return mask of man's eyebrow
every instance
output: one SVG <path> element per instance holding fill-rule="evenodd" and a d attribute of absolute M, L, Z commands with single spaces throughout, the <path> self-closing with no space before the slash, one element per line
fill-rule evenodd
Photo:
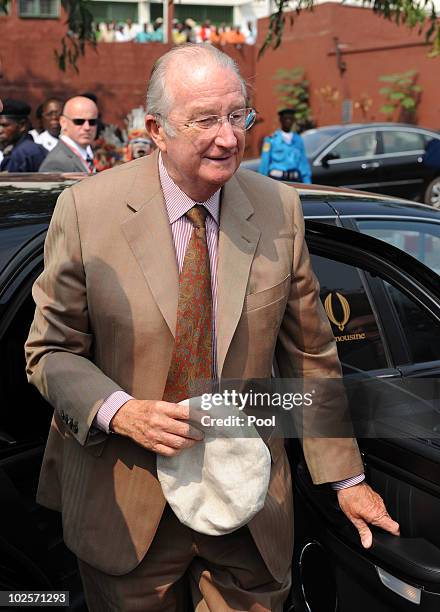
<path fill-rule="evenodd" d="M 190 112 L 189 120 L 202 116 L 215 115 L 221 115 L 217 108 L 211 107 L 199 107 Z M 229 114 L 240 109 L 244 108 L 244 106 L 240 104 L 236 104 L 226 113 Z"/>
<path fill-rule="evenodd" d="M 208 115 L 214 115 L 218 114 L 218 110 L 213 107 L 207 107 L 201 106 L 193 109 L 190 113 L 190 117 L 191 119 L 195 117 L 203 115 L 203 116 Z"/>

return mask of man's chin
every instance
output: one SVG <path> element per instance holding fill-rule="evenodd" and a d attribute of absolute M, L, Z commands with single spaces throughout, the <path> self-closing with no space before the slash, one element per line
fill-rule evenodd
<path fill-rule="evenodd" d="M 228 162 L 218 163 L 214 162 L 210 168 L 206 171 L 205 175 L 205 179 L 215 184 L 223 184 L 229 180 L 235 173 L 238 168 L 238 164 L 235 158 Z"/>

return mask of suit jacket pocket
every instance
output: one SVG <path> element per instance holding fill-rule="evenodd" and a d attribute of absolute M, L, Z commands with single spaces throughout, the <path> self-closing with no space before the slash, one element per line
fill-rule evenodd
<path fill-rule="evenodd" d="M 290 283 L 291 275 L 289 273 L 280 283 L 261 291 L 247 295 L 244 304 L 244 311 L 247 312 L 270 305 L 285 297 L 288 292 L 288 290 Z"/>

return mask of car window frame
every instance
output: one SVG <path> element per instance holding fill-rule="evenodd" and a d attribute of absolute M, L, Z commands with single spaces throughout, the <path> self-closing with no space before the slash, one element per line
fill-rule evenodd
<path fill-rule="evenodd" d="M 411 358 L 411 352 L 405 331 L 399 319 L 394 316 L 395 308 L 381 278 L 368 276 L 368 281 L 378 305 L 378 316 L 386 318 L 384 325 L 384 333 L 388 340 L 393 360 L 394 366 L 406 376 L 429 371 L 434 372 L 440 370 L 440 359 L 436 361 L 413 362 Z M 378 221 L 382 220 L 407 221 L 413 221 L 417 223 L 423 223 L 440 225 L 440 219 L 407 215 L 390 215 L 374 213 L 366 213 L 362 214 L 352 213 L 348 214 L 340 213 L 339 217 L 344 228 L 356 231 L 363 235 L 370 235 L 362 233 L 356 221 L 359 218 L 365 220 Z"/>
<path fill-rule="evenodd" d="M 306 219 L 306 237 L 310 253 L 326 256 L 326 249 L 330 248 L 335 260 L 358 267 L 357 261 L 360 267 L 380 278 L 385 272 L 393 278 L 395 286 L 426 308 L 430 308 L 432 315 L 440 321 L 440 277 L 434 272 L 416 259 L 397 248 L 377 239 L 353 230 L 328 224 L 323 224 L 313 219 Z M 402 266 L 402 260 L 417 272 L 417 278 L 413 273 L 409 274 Z"/>
<path fill-rule="evenodd" d="M 377 144 L 376 153 L 372 156 L 345 158 L 342 160 L 329 160 L 329 165 L 350 161 L 356 161 L 360 159 L 385 159 L 390 157 L 420 154 L 421 155 L 425 153 L 425 149 L 419 150 L 408 151 L 396 154 L 383 152 L 383 144 L 382 133 L 385 131 L 395 131 L 400 128 L 393 126 L 376 126 L 373 128 L 371 126 L 363 128 L 357 128 L 340 135 L 323 149 L 314 160 L 312 165 L 319 168 L 322 164 L 322 160 L 331 150 L 335 146 L 348 136 L 362 132 L 374 130 L 376 132 Z M 403 126 L 400 131 L 416 132 L 428 137 L 440 140 L 440 134 L 436 133 L 424 128 L 413 128 L 410 126 Z"/>
<path fill-rule="evenodd" d="M 328 145 L 326 147 L 314 160 L 312 165 L 318 167 L 322 166 L 322 159 L 338 145 L 348 138 L 357 135 L 367 132 L 374 132 L 376 135 L 376 153 L 372 155 L 358 156 L 348 158 L 348 157 L 341 159 L 330 159 L 328 162 L 329 165 L 335 165 L 343 163 L 347 163 L 364 159 L 368 160 L 376 158 L 378 145 L 377 130 L 376 128 L 366 127 L 367 128 L 362 128 L 351 130 L 340 135 Z"/>
<path fill-rule="evenodd" d="M 427 136 L 422 130 L 406 128 L 388 127 L 382 127 L 378 129 L 378 136 L 380 140 L 380 151 L 378 155 L 381 159 L 419 155 L 423 155 L 425 152 L 425 147 L 421 149 L 412 149 L 404 151 L 387 153 L 385 150 L 383 135 L 386 132 L 400 132 L 415 133 L 423 136 Z"/>
<path fill-rule="evenodd" d="M 381 221 L 392 220 L 395 222 L 405 221 L 403 222 L 412 222 L 420 224 L 438 225 L 440 230 L 440 219 L 421 217 L 416 217 L 409 215 L 393 215 L 364 213 L 366 214 L 353 214 L 347 215 L 341 214 L 340 217 L 343 223 L 348 221 L 352 222 L 344 225 L 349 228 L 357 231 L 363 235 L 370 235 L 361 231 L 359 224 L 357 222 L 358 219 L 365 221 Z M 426 233 L 428 236 L 429 232 Z"/>

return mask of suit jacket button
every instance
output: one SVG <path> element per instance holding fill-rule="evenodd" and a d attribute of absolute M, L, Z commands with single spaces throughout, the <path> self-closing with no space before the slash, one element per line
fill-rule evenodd
<path fill-rule="evenodd" d="M 63 410 L 61 410 L 60 409 L 59 414 L 62 419 L 63 420 L 64 420 L 65 414 Z"/>
<path fill-rule="evenodd" d="M 73 433 L 77 434 L 78 432 L 78 424 L 76 423 L 75 422 L 72 428 Z"/>

